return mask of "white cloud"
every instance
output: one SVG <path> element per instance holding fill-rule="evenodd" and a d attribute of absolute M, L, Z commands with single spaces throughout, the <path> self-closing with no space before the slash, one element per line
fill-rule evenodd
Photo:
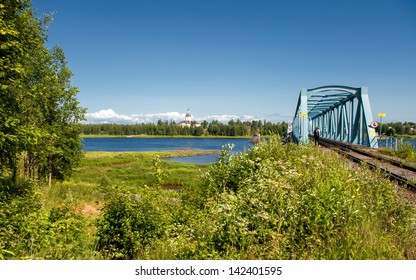
<path fill-rule="evenodd" d="M 107 109 L 105 110 L 101 110 L 97 112 L 91 113 L 87 113 L 86 116 L 88 121 L 95 121 L 102 122 L 100 121 L 107 122 L 117 122 L 124 121 L 129 122 L 134 120 L 131 116 L 119 114 L 115 113 L 112 109 Z"/>
<path fill-rule="evenodd" d="M 156 122 L 161 119 L 164 120 L 172 120 L 177 122 L 183 120 L 185 115 L 177 112 L 173 112 L 150 114 L 119 114 L 115 112 L 111 109 L 107 109 L 105 110 L 101 110 L 97 112 L 91 113 L 86 113 L 87 123 L 126 123 L 124 124 L 132 123 L 151 123 Z"/>
<path fill-rule="evenodd" d="M 185 119 L 185 113 L 173 112 L 160 113 L 146 114 L 119 114 L 110 108 L 108 109 L 104 109 L 97 112 L 90 113 L 86 113 L 87 123 L 115 123 L 119 124 L 142 123 L 155 123 L 159 120 L 163 120 L 179 122 Z M 224 114 L 220 115 L 199 116 L 194 118 L 197 122 L 201 122 L 205 120 L 209 122 L 216 120 L 223 123 L 227 123 L 231 120 L 249 121 L 256 120 L 263 120 L 264 118 L 258 116 L 243 114 L 245 115 L 239 115 Z M 268 121 L 276 121 L 273 119 L 265 118 Z"/>
<path fill-rule="evenodd" d="M 169 112 L 165 113 L 145 114 L 133 114 L 131 115 L 135 120 L 136 123 L 149 123 L 156 122 L 159 120 L 172 120 L 176 122 L 184 120 L 185 115 L 183 112 L 183 114 L 176 112 Z"/>
<path fill-rule="evenodd" d="M 226 114 L 222 115 L 212 115 L 201 118 L 201 120 L 206 120 L 209 122 L 216 120 L 223 123 L 227 123 L 231 120 L 249 121 L 256 120 L 260 120 L 261 118 L 255 116 L 249 115 L 244 115 L 240 116 L 236 115 L 231 115 Z"/>

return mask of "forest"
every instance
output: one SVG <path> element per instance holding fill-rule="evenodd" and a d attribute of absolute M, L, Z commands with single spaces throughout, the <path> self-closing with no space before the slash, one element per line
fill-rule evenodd
<path fill-rule="evenodd" d="M 288 124 L 284 122 L 280 123 L 274 123 L 263 121 L 250 121 L 231 120 L 226 124 L 215 120 L 209 123 L 206 121 L 202 122 L 200 126 L 196 126 L 194 121 L 190 127 L 182 127 L 174 121 L 166 121 L 160 120 L 156 123 L 126 124 L 83 124 L 81 127 L 81 132 L 86 135 L 144 135 L 167 136 L 183 136 L 187 135 L 198 136 L 247 136 L 259 133 L 262 135 L 277 135 L 285 136 Z"/>
<path fill-rule="evenodd" d="M 1 87 L 0 118 L 0 175 L 10 175 L 11 183 L 16 183 L 19 176 L 28 179 L 51 177 L 62 179 L 70 175 L 79 162 L 82 152 L 82 147 L 79 132 L 80 128 L 79 123 L 84 119 L 85 109 L 80 106 L 76 96 L 78 89 L 71 85 L 72 74 L 67 65 L 65 54 L 60 47 L 46 48 L 47 37 L 47 28 L 52 20 L 51 16 L 47 15 L 41 18 L 36 17 L 31 6 L 31 2 L 26 0 L 5 0 L 0 3 L 0 83 Z"/>
<path fill-rule="evenodd" d="M 415 124 L 414 122 L 390 122 L 388 123 L 382 124 L 382 134 L 385 135 L 389 136 L 406 135 L 416 135 Z"/>

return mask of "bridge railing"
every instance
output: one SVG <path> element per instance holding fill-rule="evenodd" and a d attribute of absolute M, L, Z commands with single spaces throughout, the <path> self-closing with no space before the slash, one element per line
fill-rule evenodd
<path fill-rule="evenodd" d="M 381 148 L 388 148 L 396 150 L 398 150 L 398 149 L 403 142 L 403 140 L 402 138 L 394 137 L 384 137 L 376 139 L 378 140 L 378 146 Z"/>

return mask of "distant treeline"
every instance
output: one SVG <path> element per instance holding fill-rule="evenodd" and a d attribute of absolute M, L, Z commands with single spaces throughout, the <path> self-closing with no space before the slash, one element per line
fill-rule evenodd
<path fill-rule="evenodd" d="M 248 121 L 232 120 L 225 124 L 218 121 L 209 122 L 205 121 L 198 126 L 193 121 L 190 127 L 183 127 L 173 121 L 166 121 L 160 120 L 156 123 L 124 124 L 86 124 L 82 125 L 81 133 L 88 135 L 144 135 L 167 136 L 185 135 L 200 136 L 249 136 L 258 133 L 262 135 L 278 135 L 285 136 L 288 124 L 284 122 L 280 123 L 275 123 L 264 121 Z"/>
<path fill-rule="evenodd" d="M 382 126 L 382 134 L 385 135 L 391 136 L 402 135 L 416 135 L 415 127 L 416 129 L 416 127 L 414 122 L 403 122 L 405 123 L 397 122 L 391 122 L 389 123 L 383 123 Z M 378 133 L 380 128 L 376 128 Z"/>
<path fill-rule="evenodd" d="M 248 121 L 232 120 L 225 124 L 218 121 L 209 122 L 205 121 L 198 126 L 193 121 L 190 127 L 183 127 L 179 124 L 173 121 L 160 120 L 156 123 L 124 124 L 83 124 L 81 127 L 81 133 L 87 135 L 121 135 L 119 136 L 132 135 L 179 136 L 184 136 L 188 135 L 195 136 L 249 136 L 259 132 L 262 135 L 274 135 L 278 134 L 282 136 L 286 134 L 288 123 L 284 122 L 278 123 L 274 123 L 267 121 Z M 416 124 L 413 122 L 391 122 L 382 124 L 382 134 L 390 136 L 403 135 L 416 135 Z M 377 128 L 377 133 L 381 128 Z"/>

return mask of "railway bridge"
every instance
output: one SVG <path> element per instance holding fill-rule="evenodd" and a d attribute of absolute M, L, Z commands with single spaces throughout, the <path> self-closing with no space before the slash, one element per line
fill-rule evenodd
<path fill-rule="evenodd" d="M 375 129 L 379 123 L 374 121 L 370 104 L 367 87 L 356 88 L 347 86 L 331 85 L 309 89 L 303 88 L 300 92 L 292 125 L 292 136 L 294 141 L 298 143 L 307 143 L 309 136 L 313 131 L 316 126 L 320 126 L 320 133 L 321 137 L 344 142 L 363 145 L 374 148 L 378 148 L 377 136 Z"/>

